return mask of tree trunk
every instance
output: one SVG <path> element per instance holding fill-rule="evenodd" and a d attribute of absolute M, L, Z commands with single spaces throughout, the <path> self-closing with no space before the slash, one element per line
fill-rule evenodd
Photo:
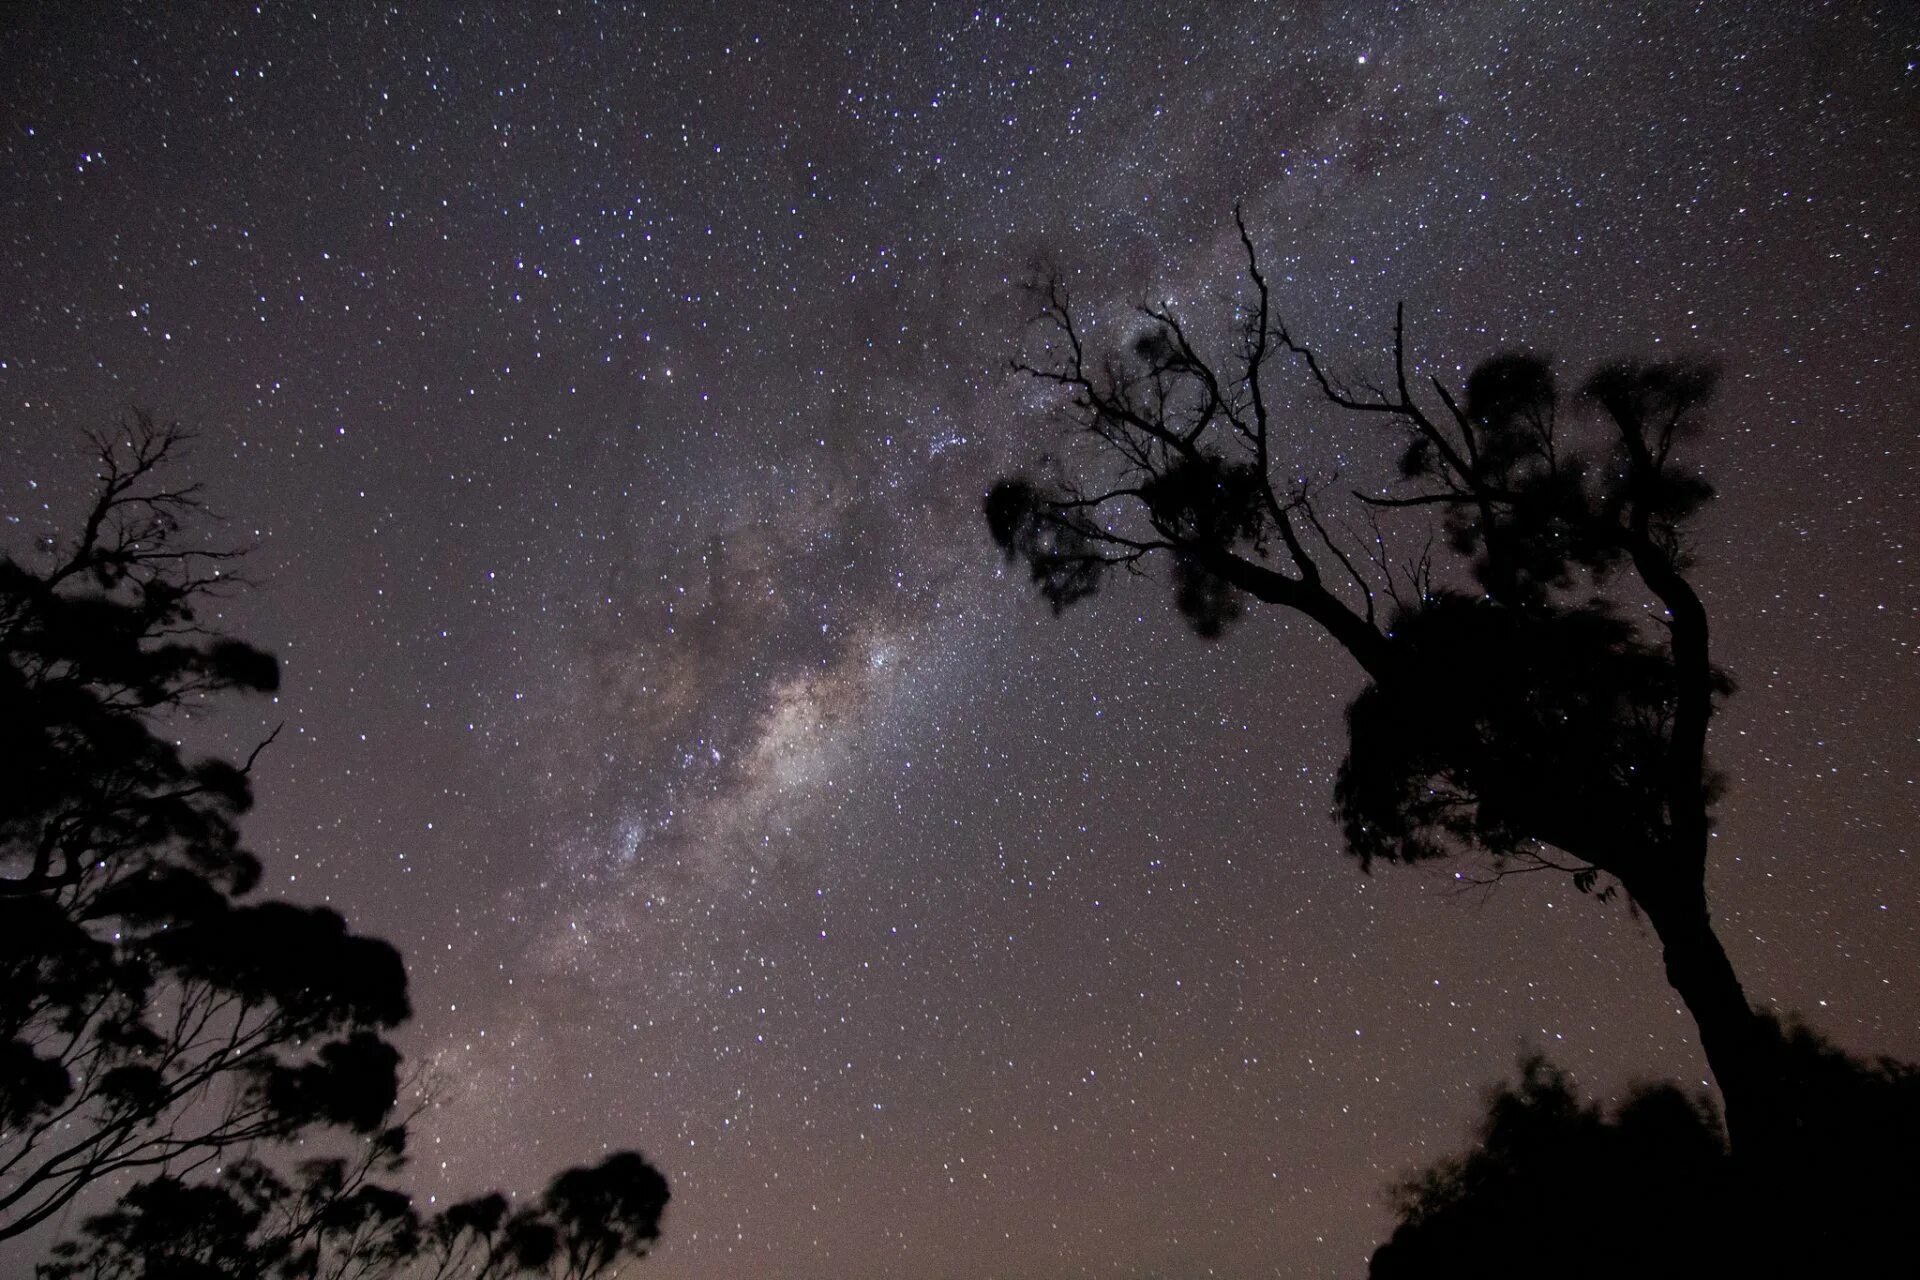
<path fill-rule="evenodd" d="M 1704 1053 L 1722 1096 L 1730 1145 L 1737 1160 L 1755 1171 L 1785 1157 L 1795 1131 L 1794 1108 L 1768 1028 L 1749 1003 L 1736 974 L 1714 930 L 1702 888 L 1667 885 L 1664 892 L 1636 896 L 1662 943 L 1666 976 L 1697 1024 Z"/>

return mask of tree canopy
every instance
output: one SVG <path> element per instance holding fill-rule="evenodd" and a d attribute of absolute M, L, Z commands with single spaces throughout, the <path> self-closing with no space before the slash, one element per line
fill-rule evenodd
<path fill-rule="evenodd" d="M 1053 413 L 1069 430 L 1068 444 L 1032 474 L 1004 476 L 985 494 L 984 513 L 991 536 L 1057 612 L 1093 596 L 1118 570 L 1141 575 L 1164 563 L 1178 609 L 1201 637 L 1219 638 L 1254 606 L 1273 606 L 1307 618 L 1350 655 L 1366 679 L 1347 711 L 1348 748 L 1332 796 L 1347 848 L 1364 865 L 1477 856 L 1462 877 L 1491 880 L 1531 870 L 1566 873 L 1582 891 L 1625 890 L 1661 936 L 1668 978 L 1695 1017 L 1738 1144 L 1765 1145 L 1784 1103 L 1751 1007 L 1712 927 L 1704 886 L 1713 806 L 1722 786 L 1705 759 L 1709 719 L 1732 686 L 1711 660 L 1707 610 L 1691 582 L 1687 521 L 1714 492 L 1681 451 L 1705 427 L 1717 376 L 1711 363 L 1613 361 L 1565 392 L 1550 358 L 1528 351 L 1495 354 L 1457 386 L 1410 368 L 1402 309 L 1384 377 L 1347 376 L 1279 319 L 1249 231 L 1236 215 L 1247 283 L 1214 353 L 1196 323 L 1164 306 L 1139 306 L 1123 341 L 1101 348 L 1058 273 L 1035 277 L 1038 341 L 1013 367 L 1051 389 Z M 1281 392 L 1289 368 L 1320 416 L 1330 413 L 1371 436 L 1382 470 L 1360 483 L 1304 473 L 1293 447 L 1313 421 Z"/>
<path fill-rule="evenodd" d="M 539 1203 L 516 1208 L 496 1194 L 423 1217 L 404 1193 L 378 1180 L 403 1167 L 407 1118 L 397 1114 L 401 1058 L 387 1036 L 411 1016 L 401 956 L 386 942 L 354 933 L 336 911 L 254 896 L 262 866 L 240 837 L 259 749 L 242 763 L 185 752 L 169 724 L 218 698 L 272 692 L 280 677 L 272 655 L 220 632 L 208 615 L 234 579 L 238 550 L 207 544 L 200 493 L 169 478 L 186 436 L 176 427 L 139 414 L 95 439 L 98 483 L 73 539 L 0 560 L 0 850 L 0 1240 L 21 1235 L 124 1187 L 42 1270 L 49 1277 L 439 1274 L 601 1276 L 651 1247 L 668 1194 L 661 1175 L 632 1151 L 556 1176 Z M 293 1160 L 294 1141 L 349 1154 Z"/>
<path fill-rule="evenodd" d="M 670 1195 L 664 1178 L 638 1154 L 626 1151 L 555 1175 L 539 1199 L 516 1208 L 497 1191 L 423 1215 L 408 1195 L 372 1178 L 399 1170 L 405 1131 L 396 1127 L 368 1145 L 357 1160 L 335 1157 L 302 1161 L 286 1176 L 266 1161 L 244 1158 L 224 1166 L 215 1178 L 195 1181 L 170 1176 L 137 1182 L 109 1211 L 87 1217 L 80 1237 L 56 1245 L 40 1280 L 221 1280 L 236 1276 L 298 1280 L 318 1276 L 372 1280 L 377 1277 L 600 1280 L 647 1253 L 659 1237 L 659 1221 Z"/>
<path fill-rule="evenodd" d="M 1767 1020 L 1765 1030 L 1812 1122 L 1798 1138 L 1785 1189 L 1792 1214 L 1768 1218 L 1752 1212 L 1746 1178 L 1728 1153 L 1717 1110 L 1709 1099 L 1668 1084 L 1638 1086 L 1610 1110 L 1581 1100 L 1569 1076 L 1537 1055 L 1523 1060 L 1519 1080 L 1492 1091 L 1473 1146 L 1461 1155 L 1441 1158 L 1393 1187 L 1398 1222 L 1390 1238 L 1374 1253 L 1369 1274 L 1376 1280 L 1443 1275 L 1580 1277 L 1741 1275 L 1896 1274 L 1912 1265 L 1916 1244 L 1908 1208 L 1920 1185 L 1910 1154 L 1920 1135 L 1920 1068 L 1891 1060 L 1861 1061 L 1836 1049 L 1806 1028 Z"/>

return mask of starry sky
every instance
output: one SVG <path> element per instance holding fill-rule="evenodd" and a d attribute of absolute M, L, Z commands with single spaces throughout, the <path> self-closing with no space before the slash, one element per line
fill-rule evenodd
<path fill-rule="evenodd" d="M 1453 379 L 1490 353 L 1528 343 L 1579 369 L 1606 355 L 1716 354 L 1726 366 L 1717 433 L 1696 454 L 1724 494 L 1697 530 L 1718 655 L 1741 685 L 1711 743 L 1730 779 L 1711 882 L 1722 934 L 1754 998 L 1799 1011 L 1848 1048 L 1920 1058 L 1919 742 L 1920 12 L 1905 3 L 959 4 L 303 5 L 261 4 L 11 6 L 0 40 L 0 513 L 9 550 L 71 523 L 89 473 L 78 433 L 146 405 L 201 432 L 187 470 L 255 554 L 221 621 L 283 657 L 280 697 L 195 723 L 196 741 L 237 752 L 281 722 L 248 828 L 275 894 L 333 904 L 407 953 L 418 1016 L 403 1038 L 436 1098 L 413 1148 L 422 1195 L 535 1189 L 559 1166 L 637 1145 L 669 1174 L 676 1197 L 648 1277 L 1355 1277 L 1390 1223 L 1386 1183 L 1465 1140 L 1483 1090 L 1538 1046 L 1603 1098 L 1653 1075 L 1700 1081 L 1706 1069 L 1643 923 L 1537 876 L 1463 898 L 1440 870 L 1358 872 L 1328 815 L 1354 668 L 1309 626 L 1261 613 L 1216 645 L 1186 635 L 1162 587 L 1126 582 L 1058 621 L 999 562 L 978 516 L 986 484 L 1055 442 L 1036 393 L 1007 372 L 1027 308 L 1015 287 L 1037 256 L 1061 264 L 1093 315 L 1145 298 L 1219 317 L 1236 282 L 1239 199 L 1291 326 L 1349 368 L 1377 367 L 1400 299 L 1420 367 Z M 1386 450 L 1303 413 L 1293 439 L 1314 466 L 1365 474 Z"/>

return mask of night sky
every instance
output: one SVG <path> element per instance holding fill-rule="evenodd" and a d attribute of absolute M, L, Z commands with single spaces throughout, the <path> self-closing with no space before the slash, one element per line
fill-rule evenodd
<path fill-rule="evenodd" d="M 1355 668 L 1313 628 L 1266 611 L 1211 646 L 1185 632 L 1162 585 L 1125 581 L 1058 621 L 998 559 L 978 513 L 985 486 L 1055 443 L 1040 394 L 1007 372 L 1027 306 L 1014 287 L 1038 254 L 1062 263 L 1092 313 L 1146 298 L 1220 317 L 1239 266 L 1230 210 L 1242 199 L 1284 315 L 1344 368 L 1377 369 L 1401 298 L 1416 359 L 1447 378 L 1520 343 L 1557 353 L 1570 379 L 1604 355 L 1717 354 L 1727 368 L 1716 436 L 1695 453 L 1723 493 L 1696 534 L 1719 657 L 1740 684 L 1711 741 L 1729 779 L 1711 882 L 1720 930 L 1754 997 L 1797 1011 L 1849 1049 L 1920 1058 L 1920 573 L 1920 10 L 1907 3 L 1568 3 L 551 6 L 44 5 L 0 30 L 0 510 L 10 551 L 66 530 L 90 475 L 79 432 L 143 405 L 200 430 L 188 471 L 255 554 L 222 622 L 282 656 L 283 692 L 191 728 L 236 753 L 282 721 L 247 829 L 277 894 L 333 904 L 407 954 L 418 1017 L 402 1038 L 437 1098 L 414 1144 L 423 1194 L 538 1188 L 555 1168 L 637 1145 L 670 1176 L 675 1198 L 647 1277 L 1357 1276 L 1390 1222 L 1387 1182 L 1466 1140 L 1484 1090 L 1538 1046 L 1602 1098 L 1648 1076 L 1700 1081 L 1706 1069 L 1644 923 L 1540 876 L 1462 897 L 1444 869 L 1358 871 L 1328 814 Z M 1293 436 L 1305 467 L 1379 475 L 1389 449 L 1307 413 Z"/>

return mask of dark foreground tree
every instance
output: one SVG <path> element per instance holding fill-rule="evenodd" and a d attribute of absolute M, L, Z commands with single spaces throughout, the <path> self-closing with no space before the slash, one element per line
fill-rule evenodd
<path fill-rule="evenodd" d="M 1735 1275 L 1910 1275 L 1920 1251 L 1911 1205 L 1920 1193 L 1920 1168 L 1911 1157 L 1920 1136 L 1920 1071 L 1908 1063 L 1858 1061 L 1798 1027 L 1783 1030 L 1769 1021 L 1768 1031 L 1813 1123 L 1800 1134 L 1787 1190 L 1795 1211 L 1789 1219 L 1754 1214 L 1729 1154 L 1713 1103 L 1669 1084 L 1637 1089 L 1610 1115 L 1580 1100 L 1567 1077 L 1538 1057 L 1523 1062 L 1520 1081 L 1495 1091 L 1471 1151 L 1436 1163 L 1393 1188 L 1399 1225 L 1371 1261 L 1374 1280 L 1443 1276 L 1600 1278 Z"/>
<path fill-rule="evenodd" d="M 1060 277 L 1037 280 L 1043 350 L 1014 367 L 1050 386 L 1075 439 L 1042 476 L 1001 479 L 985 498 L 990 533 L 1058 611 L 1093 594 L 1112 572 L 1166 563 L 1179 608 L 1201 636 L 1218 636 L 1252 603 L 1307 617 L 1353 657 L 1367 681 L 1348 710 L 1349 748 L 1334 789 L 1348 849 L 1365 865 L 1480 853 L 1472 879 L 1532 870 L 1565 871 L 1582 891 L 1624 889 L 1661 938 L 1667 977 L 1695 1019 L 1739 1149 L 1772 1147 L 1794 1123 L 1756 1017 L 1711 925 L 1704 882 L 1717 781 L 1706 764 L 1707 723 L 1730 684 L 1710 660 L 1708 614 L 1689 580 L 1683 523 L 1712 493 L 1676 448 L 1701 428 L 1716 379 L 1704 364 L 1618 362 L 1595 371 L 1569 401 L 1544 356 L 1506 353 L 1481 364 L 1459 390 L 1434 377 L 1416 389 L 1399 317 L 1384 385 L 1345 379 L 1277 319 L 1244 222 L 1239 224 L 1250 290 L 1217 357 L 1171 310 L 1144 306 L 1119 347 L 1095 349 Z M 1400 460 L 1358 490 L 1301 475 L 1294 433 L 1307 424 L 1280 415 L 1282 364 L 1318 405 L 1378 433 L 1380 457 Z"/>
<path fill-rule="evenodd" d="M 375 1143 L 361 1160 L 308 1160 L 285 1178 L 262 1161 L 240 1159 L 209 1180 L 154 1179 L 134 1186 L 110 1211 L 87 1218 L 81 1239 L 62 1242 L 39 1272 L 41 1280 L 204 1280 L 240 1276 L 284 1278 L 461 1277 L 465 1280 L 548 1277 L 554 1280 L 600 1280 L 646 1254 L 657 1239 L 669 1188 L 660 1173 L 635 1152 L 618 1153 L 591 1167 L 569 1169 L 554 1178 L 537 1202 L 517 1209 L 496 1192 L 422 1216 L 407 1195 L 371 1180 L 373 1174 L 394 1169 L 399 1150 Z"/>
<path fill-rule="evenodd" d="M 376 1182 L 402 1163 L 406 1125 L 395 1114 L 400 1056 L 385 1037 L 410 1015 L 402 960 L 388 943 L 353 934 L 335 911 L 251 898 L 261 867 L 239 838 L 253 764 L 189 756 L 168 725 L 220 695 L 272 691 L 279 677 L 273 657 L 216 631 L 206 615 L 231 579 L 235 551 L 204 545 L 196 490 L 168 484 L 167 465 L 183 441 L 178 429 L 139 414 L 96 442 L 99 485 L 71 543 L 0 561 L 0 921 L 0 1241 L 38 1228 L 82 1198 L 130 1186 L 118 1207 L 87 1222 L 90 1249 L 68 1249 L 50 1275 L 274 1275 L 261 1259 L 282 1258 L 286 1274 L 315 1275 L 305 1258 L 351 1257 L 355 1266 L 320 1274 L 387 1274 L 434 1248 L 480 1250 L 494 1270 L 591 1276 L 643 1251 L 655 1236 L 666 1184 L 633 1154 L 557 1178 L 540 1207 L 511 1215 L 489 1200 L 421 1222 L 401 1194 Z M 354 1152 L 338 1159 L 308 1159 L 283 1176 L 276 1158 L 295 1139 Z M 234 1271 L 222 1250 L 252 1259 Z"/>

